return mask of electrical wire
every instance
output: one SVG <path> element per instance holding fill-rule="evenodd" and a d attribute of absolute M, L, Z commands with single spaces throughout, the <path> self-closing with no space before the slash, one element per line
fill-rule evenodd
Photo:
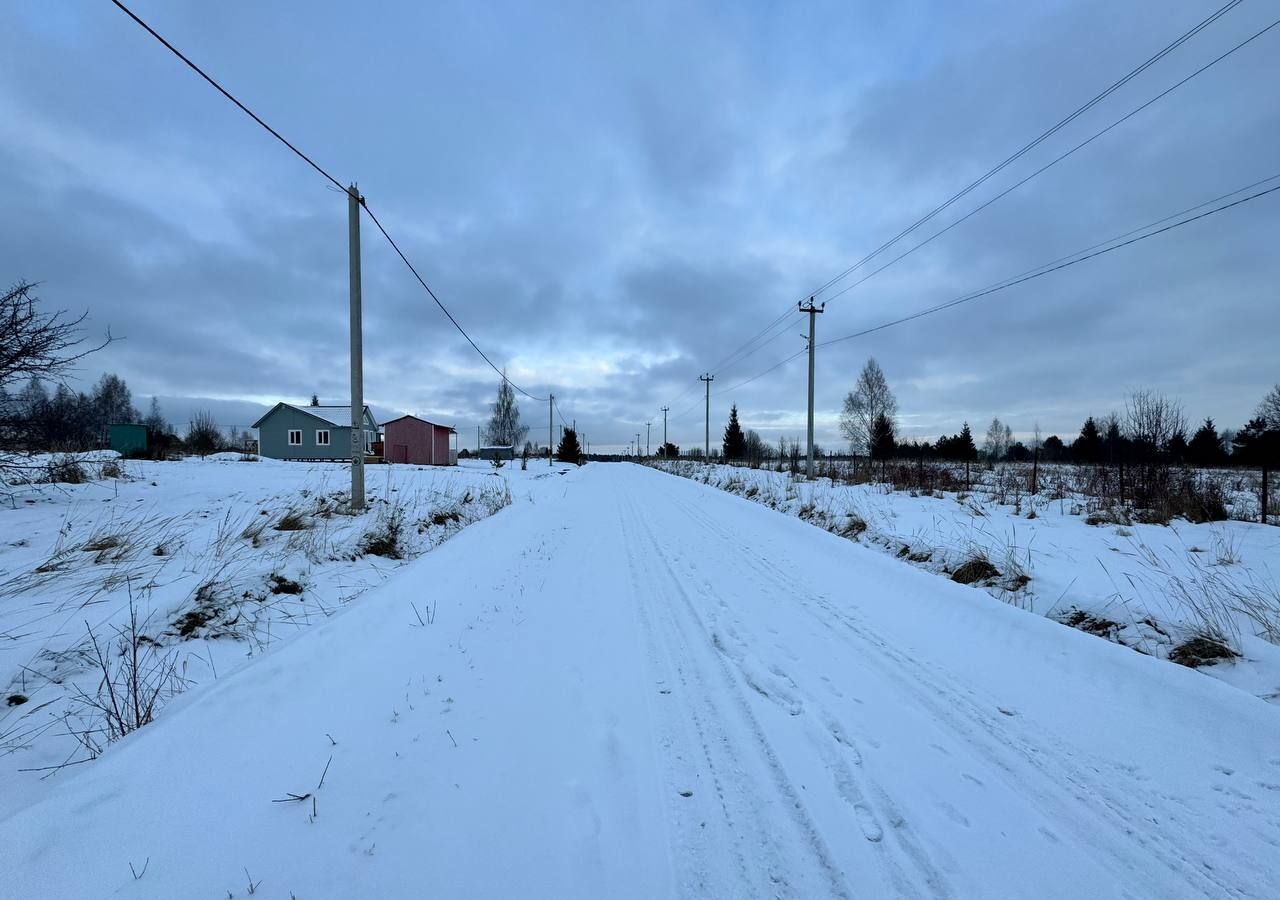
<path fill-rule="evenodd" d="M 1119 238 L 1104 242 L 1102 249 L 1092 249 L 1058 258 L 1065 261 L 1046 264 L 1021 275 L 912 314 L 846 335 L 817 343 L 816 347 L 823 347 L 865 336 L 964 304 L 1098 257 L 1273 193 L 1280 190 L 1280 184 L 1251 194 L 1154 230 L 1147 230 L 1154 225 L 1185 214 L 1181 212 L 1125 234 L 1133 235 L 1135 231 L 1146 232 L 1115 243 Z M 1263 180 L 1257 184 L 1280 179 L 1279 174 Z M 1223 196 L 1233 196 L 1241 191 L 1237 190 Z M 1203 208 L 1204 203 L 1190 209 Z"/>
<path fill-rule="evenodd" d="M 255 113 L 218 82 L 119 0 L 109 0 L 118 8 L 226 98 L 342 192 L 349 193 L 349 189 Z M 536 397 L 509 379 L 504 372 L 484 353 L 433 291 L 387 231 L 367 204 L 364 197 L 360 195 L 359 204 L 415 278 L 456 329 L 489 366 L 511 387 L 528 398 L 537 402 L 545 402 L 548 397 Z"/>
<path fill-rule="evenodd" d="M 804 296 L 800 300 L 817 296 L 848 276 L 910 233 L 929 221 L 1052 136 L 1238 6 L 1244 0 L 1231 0 L 1090 99 L 928 213 L 843 271 Z M 713 368 L 717 372 L 731 364 L 749 357 L 785 332 L 785 326 L 778 332 L 779 326 L 794 312 L 789 305 L 786 310 Z M 1092 138 L 1086 144 L 1162 97 L 1273 27 L 1269 26 L 1129 114 Z M 1085 145 L 1081 144 L 960 219 L 937 234 L 944 233 Z M 894 262 L 923 245 L 927 241 L 896 258 Z"/>
<path fill-rule="evenodd" d="M 1243 0 L 1231 0 L 1135 68 L 1080 106 L 944 202 L 836 276 L 807 294 L 812 297 L 818 295 L 869 261 L 902 238 L 927 222 L 1029 152 L 1115 92 L 1240 4 Z"/>
<path fill-rule="evenodd" d="M 829 303 L 854 289 L 988 207 L 1136 115 L 1264 34 L 1280 25 L 1280 19 L 1274 21 L 1177 82 L 1071 148 L 930 236 L 859 279 L 826 298 Z"/>
<path fill-rule="evenodd" d="M 821 348 L 865 336 L 959 306 L 1095 258 L 1279 191 L 1280 184 L 1225 203 L 1227 199 L 1280 179 L 1280 172 L 1272 175 L 1179 211 L 1035 267 L 982 289 L 893 320 L 849 334 L 816 343 L 815 348 Z M 807 352 L 802 349 L 761 372 L 729 388 L 714 392 L 717 397 L 733 392 L 773 372 Z M 678 421 L 684 418 L 699 404 L 694 404 L 672 419 Z M 1189 215 L 1214 204 L 1222 204 L 1194 215 Z"/>

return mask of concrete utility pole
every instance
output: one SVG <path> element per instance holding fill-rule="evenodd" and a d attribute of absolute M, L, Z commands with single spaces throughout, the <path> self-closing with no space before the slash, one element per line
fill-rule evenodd
<path fill-rule="evenodd" d="M 669 408 L 665 406 L 660 409 L 664 412 L 663 433 L 663 448 L 662 452 L 666 455 L 666 448 L 668 443 L 667 428 L 667 415 Z"/>
<path fill-rule="evenodd" d="M 635 440 L 636 456 L 638 457 L 640 456 L 639 451 L 639 442 L 640 434 L 637 432 L 635 436 Z"/>
<path fill-rule="evenodd" d="M 816 307 L 811 296 L 808 305 L 798 304 L 798 311 L 809 314 L 809 330 L 808 345 L 809 367 L 808 396 L 807 448 L 806 477 L 811 480 L 814 476 L 814 414 L 815 372 L 815 327 L 816 315 L 824 311 L 825 303 L 820 307 Z"/>
<path fill-rule="evenodd" d="M 553 461 L 554 451 L 552 446 L 554 425 L 554 394 L 549 394 L 549 442 L 548 453 L 549 467 L 553 465 Z"/>
<path fill-rule="evenodd" d="M 362 306 L 361 283 L 360 197 L 355 183 L 348 187 L 349 205 L 349 284 L 350 306 L 350 375 L 351 397 L 351 488 L 350 507 L 353 512 L 363 511 L 365 507 L 364 458 L 365 449 L 364 437 L 362 357 Z"/>
<path fill-rule="evenodd" d="M 713 375 L 708 373 L 698 378 L 706 384 L 706 403 L 704 460 L 710 462 L 709 445 L 709 396 L 710 384 L 714 379 Z"/>
<path fill-rule="evenodd" d="M 646 457 L 651 455 L 650 438 L 650 433 L 651 423 L 646 421 Z"/>

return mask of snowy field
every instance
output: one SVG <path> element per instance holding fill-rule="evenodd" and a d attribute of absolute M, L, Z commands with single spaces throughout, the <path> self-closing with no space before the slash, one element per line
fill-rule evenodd
<path fill-rule="evenodd" d="M 594 463 L 578 469 L 459 470 L 454 489 L 509 483 L 512 503 L 410 563 L 359 580 L 377 585 L 337 613 L 259 649 L 250 639 L 211 639 L 239 656 L 169 703 L 152 724 L 109 745 L 98 760 L 59 771 L 34 802 L 14 804 L 0 819 L 4 898 L 646 898 L 1270 898 L 1280 880 L 1280 719 L 1276 707 L 1232 685 L 1018 609 L 1056 600 L 1041 588 L 1035 553 L 1094 530 L 1073 522 L 1040 532 L 1030 564 L 1035 603 L 1012 604 L 743 497 L 638 465 Z M 184 463 L 148 476 L 173 483 L 172 515 L 221 521 L 229 489 L 247 516 L 273 497 L 337 490 L 337 478 L 250 464 Z M 4 515 L 48 517 L 41 553 L 28 553 L 24 570 L 51 556 L 69 501 L 51 498 Z M 146 479 L 82 496 L 104 506 L 146 497 Z M 330 561 L 351 577 L 375 561 Z M 919 523 L 957 503 L 929 499 Z M 1239 557 L 1249 560 L 1251 539 L 1238 537 Z"/>
<path fill-rule="evenodd" d="M 88 479 L 82 484 L 18 484 L 7 487 L 0 501 L 0 816 L 33 801 L 54 785 L 65 769 L 94 759 L 118 733 L 162 710 L 171 697 L 210 683 L 351 603 L 401 565 L 510 502 L 506 481 L 490 469 L 428 469 L 404 466 L 367 467 L 368 511 L 358 518 L 345 514 L 350 479 L 345 466 L 242 459 L 236 452 L 174 462 L 121 461 L 109 450 L 75 457 Z M 139 710 L 127 689 L 135 670 L 148 687 Z M 429 617 L 438 599 L 425 592 L 418 609 Z M 37 457 L 27 465 L 62 461 Z"/>
<path fill-rule="evenodd" d="M 969 492 L 935 492 L 932 496 L 869 484 L 849 485 L 822 478 L 809 482 L 768 470 L 673 461 L 653 463 L 657 468 L 725 490 L 843 536 L 874 546 L 909 564 L 974 585 L 1002 601 L 1162 659 L 1180 658 L 1177 648 L 1205 633 L 1240 656 L 1201 667 L 1201 671 L 1278 705 L 1280 700 L 1280 528 L 1235 520 L 1195 524 L 1177 518 L 1166 525 L 1106 522 L 1089 525 L 1089 498 L 1060 490 L 1033 495 L 1003 488 L 1001 474 L 973 468 L 974 489 Z M 1254 515 L 1256 491 L 1241 491 L 1231 500 Z M 1046 467 L 1043 484 L 1051 482 L 1052 467 Z"/>

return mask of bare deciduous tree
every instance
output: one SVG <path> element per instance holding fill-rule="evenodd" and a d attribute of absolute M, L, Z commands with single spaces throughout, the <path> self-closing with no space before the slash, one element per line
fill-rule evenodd
<path fill-rule="evenodd" d="M 882 370 L 874 358 L 870 358 L 864 367 L 853 390 L 846 395 L 840 419 L 841 433 L 849 442 L 854 453 L 862 451 L 871 456 L 875 422 L 881 415 L 892 424 L 896 420 L 897 404 Z"/>
<path fill-rule="evenodd" d="M 513 388 L 504 373 L 484 436 L 487 443 L 492 446 L 515 447 L 524 441 L 529 431 L 528 426 L 521 424 L 519 411 Z"/>
<path fill-rule="evenodd" d="M 186 440 L 189 448 L 202 457 L 221 449 L 223 442 L 223 438 L 211 413 L 204 411 L 197 411 L 190 423 Z"/>
<path fill-rule="evenodd" d="M 1266 422 L 1269 429 L 1280 431 L 1280 384 L 1276 384 L 1260 403 L 1255 414 Z"/>
<path fill-rule="evenodd" d="M 983 447 L 983 452 L 989 460 L 996 461 L 1001 459 L 1005 456 L 1012 441 L 1012 435 L 1011 428 L 997 417 L 994 417 L 987 431 Z"/>
<path fill-rule="evenodd" d="M 68 319 L 66 311 L 42 312 L 37 306 L 38 298 L 32 293 L 36 285 L 21 281 L 0 294 L 0 387 L 7 388 L 15 383 L 33 378 L 53 379 L 61 375 L 77 361 L 106 346 L 112 340 L 110 334 L 100 343 L 85 349 L 81 326 L 88 313 Z"/>
<path fill-rule="evenodd" d="M 1136 390 L 1126 402 L 1124 433 L 1140 452 L 1154 454 L 1165 450 L 1173 436 L 1186 433 L 1186 418 L 1180 403 L 1158 392 L 1149 390 Z"/>

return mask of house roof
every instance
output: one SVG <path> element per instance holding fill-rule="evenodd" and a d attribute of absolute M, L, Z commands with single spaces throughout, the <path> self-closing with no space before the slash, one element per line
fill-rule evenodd
<path fill-rule="evenodd" d="M 381 423 L 384 427 L 389 424 L 403 420 L 410 419 L 438 428 L 442 428 L 447 430 L 451 433 L 456 433 L 456 428 L 452 426 L 447 426 L 432 422 L 413 415 L 407 414 L 391 420 L 387 422 Z"/>
<path fill-rule="evenodd" d="M 333 426 L 349 428 L 351 424 L 350 419 L 351 409 L 350 405 L 336 406 L 321 406 L 299 405 L 279 402 L 255 422 L 252 427 L 260 427 L 261 423 L 283 406 L 311 416 Z M 370 410 L 366 404 L 364 411 L 369 418 L 374 419 Z"/>

